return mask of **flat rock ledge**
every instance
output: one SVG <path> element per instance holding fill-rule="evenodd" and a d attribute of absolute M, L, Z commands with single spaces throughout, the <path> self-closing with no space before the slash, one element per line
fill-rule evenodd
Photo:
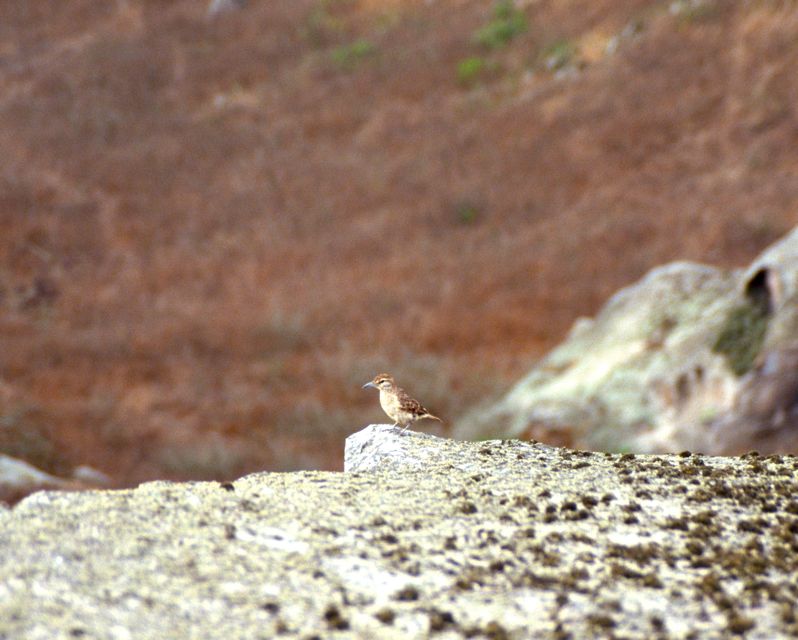
<path fill-rule="evenodd" d="M 798 634 L 795 610 L 798 591 L 798 458 L 785 456 L 722 458 L 691 455 L 616 455 L 575 451 L 516 441 L 454 442 L 374 424 L 347 439 L 347 472 L 257 473 L 231 483 L 147 483 L 131 491 L 39 492 L 0 514 L 0 638 L 398 638 L 574 638 L 795 638 Z"/>

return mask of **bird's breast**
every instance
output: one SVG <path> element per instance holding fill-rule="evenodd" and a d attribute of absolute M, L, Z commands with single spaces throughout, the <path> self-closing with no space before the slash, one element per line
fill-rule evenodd
<path fill-rule="evenodd" d="M 397 395 L 380 390 L 380 403 L 382 408 L 389 416 L 393 417 L 399 408 L 400 403 Z"/>

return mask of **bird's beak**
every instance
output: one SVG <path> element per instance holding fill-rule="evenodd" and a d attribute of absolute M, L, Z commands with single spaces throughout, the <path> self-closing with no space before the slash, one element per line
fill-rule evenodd
<path fill-rule="evenodd" d="M 362 388 L 364 389 L 369 388 L 373 388 L 377 389 L 378 388 L 373 382 L 369 382 L 365 384 L 364 384 Z"/>

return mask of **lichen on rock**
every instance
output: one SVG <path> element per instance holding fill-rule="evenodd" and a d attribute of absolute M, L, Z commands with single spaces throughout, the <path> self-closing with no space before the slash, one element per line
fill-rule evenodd
<path fill-rule="evenodd" d="M 718 639 L 735 635 L 772 640 L 798 635 L 794 573 L 798 557 L 798 459 L 787 456 L 716 458 L 688 454 L 657 456 L 613 455 L 563 449 L 519 441 L 455 442 L 379 425 L 356 434 L 347 442 L 347 472 L 259 473 L 228 483 L 147 483 L 134 490 L 36 494 L 0 514 L 0 637 L 183 638 L 429 638 L 482 638 L 694 637 Z"/>
<path fill-rule="evenodd" d="M 716 353 L 721 353 L 726 357 L 728 365 L 735 375 L 740 376 L 748 372 L 753 366 L 755 359 L 759 353 L 763 344 L 768 324 L 768 312 L 759 305 L 745 303 L 732 309 L 729 313 L 725 323 L 712 348 Z"/>

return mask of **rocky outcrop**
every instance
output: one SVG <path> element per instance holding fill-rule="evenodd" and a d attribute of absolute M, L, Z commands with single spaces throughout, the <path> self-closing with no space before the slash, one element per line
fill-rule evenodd
<path fill-rule="evenodd" d="M 35 467 L 24 461 L 0 453 L 0 503 L 13 504 L 26 496 L 38 491 L 53 489 L 68 491 L 75 491 L 112 485 L 112 481 L 110 477 L 91 467 L 83 465 L 74 470 L 71 479 L 58 477 L 47 473 Z"/>
<path fill-rule="evenodd" d="M 639 282 L 617 293 L 594 318 L 577 320 L 567 339 L 547 356 L 503 398 L 491 405 L 474 411 L 457 425 L 455 435 L 470 439 L 484 434 L 531 438 L 610 451 L 663 452 L 688 449 L 717 454 L 735 454 L 754 448 L 769 452 L 798 452 L 798 237 L 798 228 L 755 260 L 747 269 L 727 271 L 699 264 L 681 262 L 654 269 Z"/>
<path fill-rule="evenodd" d="M 0 453 L 0 502 L 12 503 L 19 499 L 36 491 L 44 489 L 67 489 L 71 487 L 69 481 L 52 475 L 40 470 L 25 462 Z"/>
<path fill-rule="evenodd" d="M 798 556 L 798 459 L 791 457 L 634 456 L 588 453 L 517 441 L 455 442 L 373 425 L 347 441 L 347 472 L 258 473 L 230 483 L 147 483 L 134 490 L 34 494 L 0 516 L 0 638 L 181 638 L 326 637 L 345 638 L 669 638 L 788 638 L 797 635 L 794 577 Z"/>

